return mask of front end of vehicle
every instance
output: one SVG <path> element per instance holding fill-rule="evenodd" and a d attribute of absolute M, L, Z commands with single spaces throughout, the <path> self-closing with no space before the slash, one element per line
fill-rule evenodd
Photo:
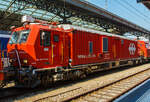
<path fill-rule="evenodd" d="M 24 84 L 26 84 L 22 86 L 27 86 L 27 87 L 36 82 L 32 80 L 35 80 L 34 79 L 34 75 L 32 74 L 33 70 L 35 67 L 35 62 L 36 64 L 34 53 L 34 45 L 33 43 L 29 43 L 28 39 L 30 35 L 31 31 L 30 25 L 27 25 L 24 27 L 17 28 L 13 30 L 12 35 L 9 41 L 7 46 L 8 50 L 9 61 L 10 65 L 8 68 L 5 68 L 5 72 L 6 74 L 7 80 L 11 81 L 15 81 L 15 83 L 19 85 Z M 31 80 L 29 80 L 30 78 Z"/>

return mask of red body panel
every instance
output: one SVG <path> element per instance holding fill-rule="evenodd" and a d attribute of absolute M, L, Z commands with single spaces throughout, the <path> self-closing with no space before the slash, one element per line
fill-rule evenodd
<path fill-rule="evenodd" d="M 145 58 L 150 58 L 150 46 L 147 42 L 143 41 L 138 40 L 140 41 L 138 41 L 139 52 L 140 56 L 143 56 Z"/>
<path fill-rule="evenodd" d="M 70 62 L 72 66 L 77 65 L 94 63 L 98 63 L 111 61 L 122 60 L 137 58 L 139 57 L 137 41 L 130 40 L 119 36 L 109 35 L 110 34 L 97 33 L 90 32 L 74 29 L 65 30 L 62 28 L 49 28 L 49 26 L 42 25 L 38 24 L 30 24 L 32 25 L 28 25 L 25 27 L 21 27 L 14 30 L 15 31 L 19 31 L 27 29 L 31 30 L 27 40 L 26 42 L 19 44 L 8 44 L 8 50 L 10 59 L 17 58 L 15 50 L 16 48 L 19 54 L 19 58 L 21 61 L 21 65 L 24 66 L 32 66 L 36 68 L 52 68 L 58 66 L 68 66 Z M 50 45 L 48 46 L 41 46 L 40 43 L 40 31 L 42 30 L 50 32 Z M 105 48 L 105 44 L 103 47 L 103 39 L 107 40 L 108 46 L 106 47 L 108 51 L 103 51 L 103 48 Z M 59 41 L 57 42 L 54 41 L 54 35 L 60 36 L 59 37 Z M 24 64 L 23 62 L 24 58 L 28 60 L 28 63 Z M 14 66 L 18 66 L 17 60 L 14 64 Z"/>
<path fill-rule="evenodd" d="M 108 61 L 123 60 L 128 59 L 137 58 L 139 57 L 138 50 L 137 41 L 130 40 L 117 37 L 114 37 L 105 35 L 95 34 L 87 32 L 79 31 L 75 31 L 71 36 L 71 53 L 72 65 L 88 64 L 93 63 L 99 63 Z M 108 38 L 108 50 L 107 52 L 103 52 L 103 38 Z M 93 53 L 90 53 L 89 50 L 89 43 L 90 41 L 93 42 Z"/>

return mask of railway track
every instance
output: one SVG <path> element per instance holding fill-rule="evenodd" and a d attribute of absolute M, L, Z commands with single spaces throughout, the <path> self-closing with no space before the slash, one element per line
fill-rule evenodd
<path fill-rule="evenodd" d="M 0 91 L 0 102 L 1 102 L 1 100 L 9 98 L 12 98 L 20 95 L 28 92 L 30 90 L 26 89 L 24 89 L 20 88 L 22 89 L 14 87 L 8 87 L 10 88 L 5 88 L 1 90 Z"/>
<path fill-rule="evenodd" d="M 99 84 L 100 82 L 93 83 L 89 85 L 82 87 L 78 87 L 73 89 L 58 93 L 59 94 L 52 95 L 34 100 L 34 102 L 62 102 L 66 101 L 79 102 L 107 102 L 112 101 L 123 94 L 130 90 L 136 86 L 140 84 L 149 78 L 150 78 L 150 68 L 147 69 L 143 70 L 142 70 L 133 74 L 127 76 L 123 78 L 108 84 L 101 86 L 103 85 Z"/>
<path fill-rule="evenodd" d="M 145 78 L 141 77 L 141 82 L 139 79 L 138 84 L 139 84 L 145 80 L 150 77 L 150 67 L 149 69 L 150 64 L 146 64 L 140 66 L 129 68 L 121 68 L 115 71 L 115 70 L 98 73 L 101 75 L 96 75 L 96 77 L 94 78 L 87 78 L 84 80 L 77 80 L 77 82 L 69 82 L 71 83 L 66 82 L 62 83 L 58 83 L 54 86 L 52 88 L 40 89 L 32 89 L 34 90 L 25 89 L 25 92 L 23 91 L 24 89 L 17 89 L 16 93 L 12 94 L 12 96 L 10 95 L 2 98 L 2 101 L 0 97 L 0 102 L 8 102 L 12 101 L 19 102 L 50 102 L 73 101 L 79 101 L 84 102 L 84 99 L 86 102 L 86 99 L 83 98 L 89 96 L 94 96 L 90 94 L 94 93 L 94 94 L 99 90 L 104 90 L 100 92 L 108 93 L 104 91 L 105 88 L 106 90 L 108 86 L 113 85 L 117 83 L 121 83 L 121 81 L 122 81 L 129 78 L 141 73 L 146 73 L 147 71 L 147 74 L 145 74 Z M 92 98 L 88 98 L 89 101 L 89 99 L 94 100 L 99 100 L 97 99 L 99 95 L 97 93 L 97 97 Z M 103 94 L 102 94 L 103 96 L 100 98 L 98 99 L 105 100 L 102 97 L 108 97 Z M 114 89 L 115 87 L 123 90 L 120 86 L 113 86 Z M 12 92 L 10 93 L 13 93 L 13 91 L 11 92 L 11 90 L 9 90 L 5 93 Z M 120 94 L 115 97 L 115 98 L 119 96 L 124 93 L 121 93 Z M 128 91 L 125 89 L 124 88 L 124 92 Z M 137 84 L 133 86 L 133 87 L 137 85 Z M 126 87 L 125 85 L 122 87 Z M 110 89 L 108 92 L 110 93 Z M 1 93 L 2 94 L 3 94 L 2 90 Z M 127 85 L 130 86 L 132 85 Z M 83 96 L 86 95 L 88 96 Z M 111 96 L 110 94 L 109 96 Z"/>

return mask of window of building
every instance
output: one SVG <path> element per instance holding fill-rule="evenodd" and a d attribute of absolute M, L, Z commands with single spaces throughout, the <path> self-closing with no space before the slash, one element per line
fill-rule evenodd
<path fill-rule="evenodd" d="M 93 52 L 93 42 L 91 40 L 89 43 L 89 53 L 92 54 Z"/>
<path fill-rule="evenodd" d="M 107 52 L 108 50 L 108 38 L 103 38 L 103 52 Z"/>
<path fill-rule="evenodd" d="M 47 31 L 42 31 L 44 30 L 40 31 L 40 45 L 46 46 L 50 46 L 50 42 L 51 32 Z"/>

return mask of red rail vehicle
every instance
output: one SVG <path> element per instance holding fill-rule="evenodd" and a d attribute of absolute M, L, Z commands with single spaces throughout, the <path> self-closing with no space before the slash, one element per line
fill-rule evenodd
<path fill-rule="evenodd" d="M 138 47 L 138 41 L 127 38 L 113 34 L 111 34 L 90 29 L 80 27 L 67 24 L 62 25 L 52 24 L 34 19 L 28 16 L 24 16 L 22 20 L 25 24 L 21 27 L 13 29 L 11 37 L 8 44 L 8 53 L 10 62 L 10 66 L 5 71 L 5 76 L 8 81 L 14 81 L 18 85 L 22 85 L 26 87 L 34 87 L 41 84 L 46 86 L 56 81 L 62 80 L 66 80 L 78 78 L 83 78 L 89 73 L 97 71 L 105 70 L 122 66 L 136 64 L 141 62 L 143 55 L 139 55 L 139 49 L 142 47 Z M 36 21 L 37 23 L 33 23 Z"/>

